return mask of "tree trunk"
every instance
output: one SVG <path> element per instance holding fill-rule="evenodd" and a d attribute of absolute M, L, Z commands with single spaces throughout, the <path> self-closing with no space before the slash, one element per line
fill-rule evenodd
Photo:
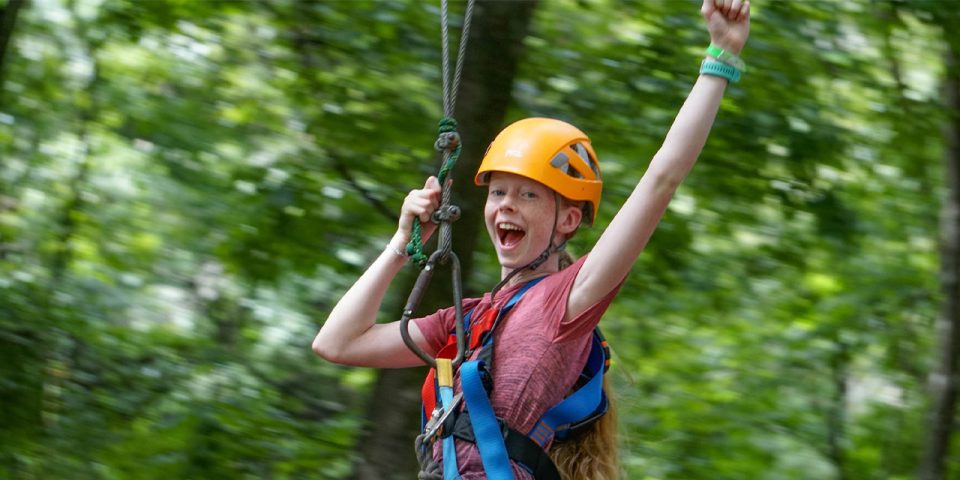
<path fill-rule="evenodd" d="M 942 480 L 946 478 L 946 462 L 950 448 L 951 435 L 955 422 L 959 378 L 958 371 L 958 360 L 960 356 L 960 47 L 959 42 L 947 42 L 945 86 L 945 99 L 948 116 L 945 128 L 946 149 L 945 155 L 947 186 L 941 217 L 941 265 L 940 274 L 943 296 L 943 303 L 937 327 L 938 338 L 941 342 L 937 369 L 931 380 L 931 389 L 933 396 L 933 407 L 929 414 L 926 444 L 921 465 L 920 476 L 921 480 Z"/>
<path fill-rule="evenodd" d="M 0 8 L 0 108 L 3 104 L 2 99 L 5 60 L 7 59 L 6 54 L 18 14 L 26 0 L 8 0 L 7 4 Z"/>
<path fill-rule="evenodd" d="M 511 99 L 511 88 L 536 1 L 518 2 L 478 2 L 475 7 L 455 112 L 463 145 L 462 154 L 453 173 L 455 192 L 453 203 L 459 205 L 464 213 L 462 219 L 453 226 L 453 250 L 460 258 L 464 283 L 472 270 L 472 254 L 483 231 L 481 219 L 483 192 L 473 186 L 473 176 L 486 147 L 503 125 L 507 108 Z M 414 439 L 419 430 L 419 392 L 425 373 L 423 368 L 422 369 L 383 370 L 378 377 L 367 414 L 368 424 L 357 447 L 359 456 L 354 471 L 357 479 L 414 479 L 418 468 L 413 447 Z M 435 275 L 421 306 L 421 313 L 452 304 L 452 292 L 449 269 L 442 268 Z M 410 292 L 412 282 L 399 291 Z"/>

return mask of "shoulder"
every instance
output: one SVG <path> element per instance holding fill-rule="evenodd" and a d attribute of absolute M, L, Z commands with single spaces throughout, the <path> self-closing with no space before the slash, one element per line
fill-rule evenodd
<path fill-rule="evenodd" d="M 568 291 L 572 288 L 577 277 L 588 255 L 584 255 L 576 260 L 570 265 L 545 277 L 541 283 L 541 285 L 537 285 L 538 288 L 543 288 L 558 289 L 561 291 Z"/>
<path fill-rule="evenodd" d="M 597 273 L 579 268 L 574 274 L 567 301 L 567 307 L 564 317 L 564 322 L 573 322 L 587 312 L 599 307 L 601 314 L 616 295 L 626 277 L 622 277 L 611 282 L 610 279 L 605 278 L 600 281 L 596 278 L 591 278 Z M 582 267 L 588 256 L 584 256 L 577 265 Z"/>

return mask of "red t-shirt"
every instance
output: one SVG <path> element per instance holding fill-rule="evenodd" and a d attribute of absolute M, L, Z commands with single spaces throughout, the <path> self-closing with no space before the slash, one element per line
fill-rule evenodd
<path fill-rule="evenodd" d="M 619 290 L 619 286 L 574 319 L 564 322 L 568 297 L 574 281 L 586 257 L 582 257 L 572 265 L 547 277 L 529 289 L 502 320 L 494 333 L 493 393 L 490 400 L 496 416 L 505 420 L 512 429 L 525 433 L 529 432 L 544 413 L 563 399 L 578 378 L 590 351 L 592 331 Z M 446 344 L 448 336 L 454 327 L 455 313 L 452 306 L 427 316 L 413 320 L 425 337 L 434 354 Z M 486 479 L 476 444 L 456 440 L 458 466 L 463 480 Z M 488 292 L 480 299 L 473 298 L 463 300 L 464 315 L 473 308 L 472 318 L 478 318 L 492 306 Z M 499 308 L 508 302 L 522 285 L 513 285 L 498 292 L 494 307 Z M 532 479 L 530 473 L 515 464 L 511 464 L 516 479 Z M 440 462 L 442 442 L 435 442 L 434 455 Z M 460 379 L 457 373 L 454 383 L 455 392 L 460 392 Z"/>

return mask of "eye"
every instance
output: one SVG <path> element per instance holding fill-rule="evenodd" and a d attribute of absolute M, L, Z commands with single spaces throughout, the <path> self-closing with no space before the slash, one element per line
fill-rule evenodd
<path fill-rule="evenodd" d="M 491 188 L 489 191 L 489 196 L 493 197 L 497 197 L 502 196 L 506 193 L 501 189 L 495 188 Z"/>
<path fill-rule="evenodd" d="M 538 198 L 538 194 L 532 191 L 526 191 L 521 194 L 523 198 L 528 199 L 534 199 Z"/>

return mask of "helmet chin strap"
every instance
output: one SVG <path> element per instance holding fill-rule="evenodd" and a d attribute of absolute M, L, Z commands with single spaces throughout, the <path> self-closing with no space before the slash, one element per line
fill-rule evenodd
<path fill-rule="evenodd" d="M 555 210 L 554 221 L 548 246 L 537 258 L 523 267 L 517 268 L 512 271 L 497 284 L 491 292 L 491 302 L 495 299 L 496 293 L 514 277 L 520 273 L 526 271 L 534 271 L 547 261 L 552 254 L 561 251 L 565 248 L 567 241 L 565 240 L 558 245 L 554 245 L 553 237 L 559 222 L 559 209 L 561 200 L 559 194 L 554 191 L 555 203 Z"/>

